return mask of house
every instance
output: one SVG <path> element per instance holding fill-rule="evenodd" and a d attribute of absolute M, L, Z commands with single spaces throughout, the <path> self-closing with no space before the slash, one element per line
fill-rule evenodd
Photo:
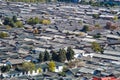
<path fill-rule="evenodd" d="M 119 51 L 109 50 L 104 50 L 103 54 L 116 56 L 120 56 L 120 52 Z"/>
<path fill-rule="evenodd" d="M 55 68 L 55 72 L 62 72 L 64 67 L 64 63 L 56 62 L 55 61 L 56 67 Z"/>
<path fill-rule="evenodd" d="M 77 58 L 81 58 L 79 57 L 84 56 L 85 52 L 84 50 L 77 49 L 73 49 L 73 50 L 75 53 L 74 57 Z"/>
<path fill-rule="evenodd" d="M 0 18 L 0 25 L 4 24 L 3 23 Z"/>
<path fill-rule="evenodd" d="M 101 15 L 98 17 L 105 19 L 114 19 L 115 16 L 113 15 Z"/>
<path fill-rule="evenodd" d="M 32 52 L 37 53 L 43 52 L 47 49 L 44 48 L 38 48 L 38 47 L 32 50 L 34 51 Z M 50 50 L 48 48 L 47 51 L 50 52 Z"/>
<path fill-rule="evenodd" d="M 74 77 L 74 73 L 70 70 L 66 70 L 68 71 L 65 71 L 66 76 L 69 77 Z"/>
<path fill-rule="evenodd" d="M 58 77 L 58 74 L 57 74 L 53 72 L 46 72 L 48 73 L 43 73 L 43 76 L 46 77 Z"/>
<path fill-rule="evenodd" d="M 74 69 L 69 69 L 66 71 L 65 72 L 67 77 L 72 77 L 76 76 L 76 77 L 80 75 L 78 73 L 79 69 L 80 68 L 72 68 Z"/>
<path fill-rule="evenodd" d="M 109 39 L 113 39 L 117 40 L 120 39 L 120 36 L 116 35 L 109 34 L 105 36 Z"/>
<path fill-rule="evenodd" d="M 28 62 L 32 62 L 37 63 L 39 62 L 38 59 L 37 59 L 30 55 L 26 55 L 28 56 L 24 56 L 23 59 Z"/>
<path fill-rule="evenodd" d="M 24 62 L 26 62 L 22 59 L 10 59 L 6 61 L 5 64 L 5 65 L 9 65 L 13 66 L 20 65 Z"/>
<path fill-rule="evenodd" d="M 53 32 L 57 33 L 59 31 L 54 29 L 48 28 L 44 30 L 48 31 L 46 32 Z"/>
<path fill-rule="evenodd" d="M 119 80 L 113 76 L 114 77 L 93 77 L 93 79 L 91 80 Z"/>
<path fill-rule="evenodd" d="M 2 73 L 2 77 L 5 78 L 10 78 L 17 77 L 30 76 L 41 75 L 41 72 L 39 68 L 38 69 L 30 71 L 17 71 L 13 70 L 15 71 L 10 71 L 6 73 Z"/>
<path fill-rule="evenodd" d="M 50 62 L 44 62 L 46 63 L 37 64 L 36 66 L 37 68 L 41 68 L 43 73 L 45 73 L 49 71 L 49 68 L 48 63 Z M 55 63 L 56 67 L 55 65 L 55 72 L 62 72 L 62 71 L 64 67 L 64 63 L 56 62 Z"/>
<path fill-rule="evenodd" d="M 18 53 L 23 54 L 28 54 L 29 52 L 29 51 L 22 48 L 21 47 L 18 51 Z"/>
<path fill-rule="evenodd" d="M 40 64 L 36 64 L 36 68 L 41 68 L 43 73 L 49 72 L 48 71 L 48 65 L 46 63 L 42 63 Z"/>
<path fill-rule="evenodd" d="M 82 41 L 89 42 L 96 42 L 98 40 L 91 38 L 83 38 Z"/>
<path fill-rule="evenodd" d="M 81 67 L 83 68 L 80 68 L 78 72 L 89 74 L 94 74 L 94 70 L 89 68 Z"/>
<path fill-rule="evenodd" d="M 105 59 L 116 61 L 120 61 L 120 58 L 116 56 L 107 55 L 103 54 L 94 54 L 93 52 L 93 57 Z"/>

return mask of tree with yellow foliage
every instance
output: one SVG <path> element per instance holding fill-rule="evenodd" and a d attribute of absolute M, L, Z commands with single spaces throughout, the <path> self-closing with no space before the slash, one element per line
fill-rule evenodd
<path fill-rule="evenodd" d="M 0 32 L 0 38 L 4 38 L 9 36 L 10 35 L 6 32 Z"/>
<path fill-rule="evenodd" d="M 113 20 L 114 18 L 114 21 L 116 21 L 118 20 L 118 16 L 114 16 Z"/>
<path fill-rule="evenodd" d="M 40 68 L 38 68 L 38 72 L 41 73 L 42 71 L 42 69 Z"/>
<path fill-rule="evenodd" d="M 54 61 L 51 61 L 48 63 L 49 71 L 54 72 L 55 72 L 55 66 L 56 66 Z"/>
<path fill-rule="evenodd" d="M 43 21 L 42 19 L 42 24 L 43 24 L 47 25 L 51 23 L 51 21 L 49 20 L 44 19 Z"/>

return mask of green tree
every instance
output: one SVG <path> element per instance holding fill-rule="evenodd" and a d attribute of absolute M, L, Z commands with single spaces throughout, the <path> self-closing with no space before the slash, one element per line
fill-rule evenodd
<path fill-rule="evenodd" d="M 7 25 L 14 28 L 14 27 L 18 27 L 19 28 L 23 27 L 23 23 L 21 21 L 17 20 L 17 17 L 15 16 L 11 17 L 13 18 L 5 17 L 3 24 L 6 25 Z"/>
<path fill-rule="evenodd" d="M 29 18 L 27 21 L 28 24 L 33 25 L 34 23 L 33 22 L 33 18 Z"/>
<path fill-rule="evenodd" d="M 44 55 L 43 54 L 45 53 L 40 53 L 39 56 L 39 61 L 42 62 L 44 61 Z"/>
<path fill-rule="evenodd" d="M 89 2 L 90 5 L 93 5 L 95 3 L 93 2 L 95 1 L 91 0 Z"/>
<path fill-rule="evenodd" d="M 92 17 L 98 19 L 99 18 L 99 14 L 93 14 Z"/>
<path fill-rule="evenodd" d="M 35 70 L 35 64 L 31 62 L 24 62 L 22 65 L 22 69 L 26 71 L 30 71 Z"/>
<path fill-rule="evenodd" d="M 9 25 L 10 26 L 12 27 L 16 27 L 16 25 L 12 20 Z"/>
<path fill-rule="evenodd" d="M 44 55 L 44 61 L 49 61 L 50 60 L 50 56 L 47 50 L 45 50 Z"/>
<path fill-rule="evenodd" d="M 8 17 L 5 17 L 3 24 L 6 25 L 10 25 L 10 24 L 12 21 L 12 19 Z"/>
<path fill-rule="evenodd" d="M 96 27 L 100 27 L 100 25 L 98 24 L 93 25 Z"/>
<path fill-rule="evenodd" d="M 59 49 L 58 60 L 60 62 L 64 62 L 66 59 L 66 51 L 63 49 Z"/>
<path fill-rule="evenodd" d="M 3 66 L 1 67 L 1 71 L 2 73 L 7 72 L 11 69 L 11 66 L 9 65 L 5 66 Z"/>
<path fill-rule="evenodd" d="M 38 24 L 40 21 L 41 20 L 37 17 L 35 17 L 34 20 L 34 24 Z"/>
<path fill-rule="evenodd" d="M 54 72 L 55 72 L 55 68 L 56 66 L 54 61 L 50 61 L 48 65 L 49 69 L 49 71 Z"/>
<path fill-rule="evenodd" d="M 16 27 L 20 28 L 23 27 L 23 23 L 20 21 L 18 21 L 15 23 Z"/>
<path fill-rule="evenodd" d="M 65 72 L 62 72 L 58 73 L 59 76 L 66 77 L 66 73 Z"/>
<path fill-rule="evenodd" d="M 37 17 L 33 18 L 29 18 L 27 21 L 28 24 L 33 25 L 40 23 L 42 21 Z"/>
<path fill-rule="evenodd" d="M 94 35 L 93 38 L 101 38 L 101 34 L 97 33 L 99 34 Z"/>
<path fill-rule="evenodd" d="M 17 17 L 15 16 L 13 16 L 12 19 L 14 22 L 17 22 Z"/>
<path fill-rule="evenodd" d="M 85 32 L 89 31 L 89 26 L 88 25 L 84 25 L 82 31 Z"/>
<path fill-rule="evenodd" d="M 52 50 L 50 53 L 52 54 L 52 59 L 53 61 L 57 61 L 57 58 L 58 56 L 56 52 Z"/>
<path fill-rule="evenodd" d="M 5 17 L 3 24 L 6 25 L 8 25 L 12 27 L 16 27 L 16 26 L 12 19 L 8 17 Z"/>
<path fill-rule="evenodd" d="M 68 61 L 72 60 L 74 57 L 74 52 L 72 48 L 70 47 L 68 47 L 67 50 L 66 56 Z"/>
<path fill-rule="evenodd" d="M 92 49 L 96 52 L 101 52 L 102 50 L 101 46 L 96 42 L 92 42 Z"/>

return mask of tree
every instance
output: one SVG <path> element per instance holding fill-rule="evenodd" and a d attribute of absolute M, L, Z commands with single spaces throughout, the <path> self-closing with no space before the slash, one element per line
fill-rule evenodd
<path fill-rule="evenodd" d="M 99 33 L 95 35 L 94 34 L 93 38 L 101 38 L 101 34 Z"/>
<path fill-rule="evenodd" d="M 96 52 L 101 52 L 102 50 L 101 46 L 96 42 L 92 42 L 92 49 Z"/>
<path fill-rule="evenodd" d="M 98 19 L 99 18 L 99 14 L 93 14 L 92 17 Z"/>
<path fill-rule="evenodd" d="M 33 22 L 33 18 L 29 18 L 27 21 L 28 24 L 33 25 L 34 23 Z"/>
<path fill-rule="evenodd" d="M 34 18 L 34 23 L 37 24 L 40 22 L 40 19 L 37 17 Z"/>
<path fill-rule="evenodd" d="M 88 25 L 84 25 L 82 31 L 85 32 L 89 31 L 89 26 Z"/>
<path fill-rule="evenodd" d="M 7 17 L 5 17 L 3 24 L 6 25 L 8 25 L 12 27 L 15 27 L 15 24 L 11 18 Z"/>
<path fill-rule="evenodd" d="M 40 23 L 42 21 L 37 17 L 33 18 L 29 18 L 27 21 L 28 24 L 33 25 Z"/>
<path fill-rule="evenodd" d="M 49 69 L 49 71 L 54 72 L 55 70 L 55 68 L 56 66 L 54 61 L 50 61 L 48 65 Z"/>
<path fill-rule="evenodd" d="M 17 28 L 23 27 L 23 23 L 20 21 L 18 21 L 16 16 L 13 16 L 13 18 L 6 17 L 4 20 L 3 24 L 6 25 L 7 25 L 14 28 L 15 27 L 19 27 Z"/>
<path fill-rule="evenodd" d="M 58 56 L 56 52 L 52 50 L 50 53 L 52 54 L 52 59 L 53 61 L 57 61 L 57 58 Z"/>
<path fill-rule="evenodd" d="M 6 28 L 8 30 L 12 29 L 11 28 L 11 26 L 7 25 Z"/>
<path fill-rule="evenodd" d="M 7 72 L 10 70 L 11 66 L 9 65 L 5 66 L 3 66 L 1 67 L 1 71 L 2 73 Z"/>
<path fill-rule="evenodd" d="M 40 68 L 38 68 L 38 72 L 41 73 L 42 71 L 42 69 Z"/>
<path fill-rule="evenodd" d="M 43 54 L 45 53 L 40 53 L 39 56 L 39 61 L 42 62 L 44 61 L 44 55 Z"/>
<path fill-rule="evenodd" d="M 17 22 L 17 17 L 15 16 L 13 16 L 12 19 L 14 22 Z"/>
<path fill-rule="evenodd" d="M 68 47 L 67 50 L 66 56 L 68 61 L 72 60 L 74 57 L 74 52 L 72 48 L 70 47 Z"/>
<path fill-rule="evenodd" d="M 93 25 L 96 27 L 100 27 L 100 25 L 98 24 Z"/>
<path fill-rule="evenodd" d="M 5 25 L 9 25 L 12 21 L 13 20 L 8 17 L 5 17 L 3 24 Z"/>
<path fill-rule="evenodd" d="M 44 20 L 46 19 L 42 20 L 42 22 L 40 23 L 47 25 L 51 23 L 51 21 L 49 20 Z"/>
<path fill-rule="evenodd" d="M 65 72 L 62 72 L 58 73 L 59 76 L 66 77 L 66 73 Z"/>
<path fill-rule="evenodd" d="M 45 50 L 44 55 L 44 61 L 49 61 L 50 60 L 50 56 L 47 50 Z"/>
<path fill-rule="evenodd" d="M 6 32 L 0 32 L 0 38 L 3 38 L 8 37 L 8 33 Z"/>
<path fill-rule="evenodd" d="M 10 26 L 12 27 L 16 27 L 16 25 L 12 20 L 9 25 Z"/>
<path fill-rule="evenodd" d="M 24 62 L 22 65 L 22 69 L 26 71 L 30 71 L 35 70 L 35 64 L 31 62 Z"/>
<path fill-rule="evenodd" d="M 114 21 L 116 21 L 118 20 L 118 16 L 114 16 L 113 20 L 114 18 Z"/>
<path fill-rule="evenodd" d="M 16 27 L 20 28 L 23 27 L 23 23 L 20 21 L 18 21 L 15 23 Z"/>
<path fill-rule="evenodd" d="M 66 59 L 66 51 L 63 49 L 59 49 L 58 60 L 60 62 L 64 62 Z"/>

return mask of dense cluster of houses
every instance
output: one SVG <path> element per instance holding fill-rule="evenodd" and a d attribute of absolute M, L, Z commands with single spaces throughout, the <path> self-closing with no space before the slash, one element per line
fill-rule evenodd
<path fill-rule="evenodd" d="M 36 80 L 60 80 L 91 80 L 119 80 L 120 74 L 120 30 L 119 26 L 120 22 L 119 18 L 120 8 L 112 8 L 94 7 L 87 5 L 74 4 L 70 3 L 69 4 L 65 3 L 34 3 L 12 2 L 8 2 L 0 1 L 0 32 L 7 32 L 10 36 L 5 38 L 0 38 L 0 67 L 5 66 L 9 64 L 13 67 L 19 65 L 20 65 L 24 62 L 30 62 L 30 61 L 34 62 L 37 67 L 37 69 L 35 70 L 26 72 L 22 71 L 22 72 L 12 69 L 8 72 L 4 73 L 0 72 L 1 76 L 2 79 L 20 80 L 24 79 L 32 78 Z M 42 63 L 39 63 L 38 57 L 40 52 L 44 52 L 46 49 L 49 53 L 52 49 L 53 50 L 57 51 L 62 48 L 67 49 L 65 48 L 69 47 L 70 45 L 73 49 L 75 53 L 74 57 L 76 61 L 77 60 L 81 61 L 85 64 L 81 66 L 78 64 L 73 67 L 68 69 L 65 73 L 65 77 L 58 76 L 56 73 L 62 72 L 63 69 L 66 64 L 64 63 L 56 62 L 56 66 L 55 71 L 54 73 L 48 71 L 48 66 L 46 62 Z M 14 28 L 8 29 L 5 24 L 4 26 L 3 24 L 4 20 L 5 17 L 9 17 L 11 18 L 13 16 L 17 16 L 17 19 L 23 22 L 24 26 L 24 28 Z M 26 20 L 32 17 L 37 17 L 41 19 L 50 19 L 51 23 L 52 24 L 46 25 L 40 24 L 32 25 L 26 24 Z M 100 52 L 96 52 L 92 49 L 91 44 L 92 42 L 96 42 L 100 44 L 103 49 L 102 53 Z M 84 26 L 85 25 L 89 26 L 89 31 L 86 32 L 82 31 L 82 30 Z M 108 21 L 114 27 L 116 28 L 107 28 L 105 27 Z M 34 34 L 32 31 L 37 28 L 39 30 L 39 34 Z M 95 38 L 94 36 L 100 34 L 100 38 Z M 42 73 L 39 69 L 39 68 L 41 68 Z M 111 25 L 107 25 L 107 26 L 111 26 Z M 100 26 L 95 26 L 98 25 Z"/>

